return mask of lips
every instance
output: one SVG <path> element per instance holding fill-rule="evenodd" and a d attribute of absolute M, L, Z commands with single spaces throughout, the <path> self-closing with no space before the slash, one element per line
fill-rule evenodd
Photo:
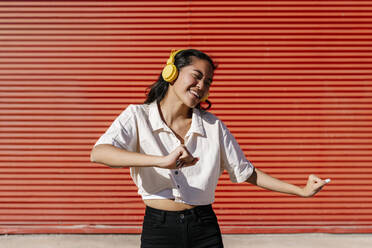
<path fill-rule="evenodd" d="M 193 90 L 189 90 L 190 93 L 198 99 L 202 98 L 201 97 L 199 93 Z"/>

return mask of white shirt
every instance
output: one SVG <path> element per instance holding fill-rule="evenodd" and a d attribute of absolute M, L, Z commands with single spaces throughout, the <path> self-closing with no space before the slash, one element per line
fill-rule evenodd
<path fill-rule="evenodd" d="M 193 166 L 176 169 L 166 169 L 155 167 L 130 167 L 131 178 L 138 187 L 138 193 L 143 197 L 166 191 L 172 192 L 175 201 L 195 205 L 206 205 L 214 202 L 215 192 L 218 180 L 225 169 L 229 173 L 231 182 L 245 182 L 254 171 L 254 167 L 246 158 L 236 140 L 221 120 L 211 113 L 201 111 L 195 108 L 193 110 L 191 127 L 184 138 L 185 146 L 193 157 L 198 157 L 199 161 Z M 166 156 L 182 144 L 173 132 L 161 119 L 157 103 L 154 102 L 150 104 L 130 105 L 119 115 L 108 129 L 99 139 L 95 145 L 104 144 L 110 144 L 120 148 L 149 155 Z"/>

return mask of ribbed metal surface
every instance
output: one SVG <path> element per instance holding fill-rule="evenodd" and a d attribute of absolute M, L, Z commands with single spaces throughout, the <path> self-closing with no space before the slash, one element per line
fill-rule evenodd
<path fill-rule="evenodd" d="M 171 48 L 193 47 L 209 53 L 219 64 L 211 91 L 212 111 L 225 121 L 238 140 L 250 160 L 258 167 L 274 176 L 302 186 L 310 172 L 333 181 L 316 198 L 306 199 L 269 192 L 246 184 L 231 184 L 225 173 L 220 180 L 215 207 L 224 233 L 353 232 L 372 232 L 372 218 L 372 134 L 372 73 L 372 3 L 368 1 L 0 1 L 0 233 L 57 233 L 106 232 L 128 233 L 139 232 L 144 208 L 126 169 L 112 169 L 88 162 L 91 147 L 119 113 L 130 103 L 143 103 L 145 88 L 156 80 Z"/>

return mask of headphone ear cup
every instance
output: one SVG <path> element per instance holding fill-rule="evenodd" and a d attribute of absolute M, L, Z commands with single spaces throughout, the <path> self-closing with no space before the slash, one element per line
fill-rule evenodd
<path fill-rule="evenodd" d="M 165 81 L 171 83 L 175 81 L 178 75 L 178 71 L 175 65 L 173 64 L 167 64 L 164 68 L 162 72 L 162 76 Z"/>

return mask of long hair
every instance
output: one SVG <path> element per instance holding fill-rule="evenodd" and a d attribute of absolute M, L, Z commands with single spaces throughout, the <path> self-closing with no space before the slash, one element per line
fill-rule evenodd
<path fill-rule="evenodd" d="M 212 67 L 213 71 L 217 68 L 212 59 L 206 54 L 198 50 L 194 49 L 187 49 L 181 51 L 177 53 L 174 59 L 174 64 L 179 72 L 182 67 L 189 66 L 192 62 L 192 56 L 208 61 Z M 159 103 L 165 96 L 169 86 L 169 83 L 164 80 L 161 74 L 160 74 L 158 79 L 155 83 L 148 87 L 147 92 L 147 97 L 144 103 L 149 104 L 156 100 Z M 203 111 L 210 109 L 212 103 L 208 100 L 205 102 L 209 105 L 205 108 L 201 106 L 201 102 L 195 107 Z"/>

